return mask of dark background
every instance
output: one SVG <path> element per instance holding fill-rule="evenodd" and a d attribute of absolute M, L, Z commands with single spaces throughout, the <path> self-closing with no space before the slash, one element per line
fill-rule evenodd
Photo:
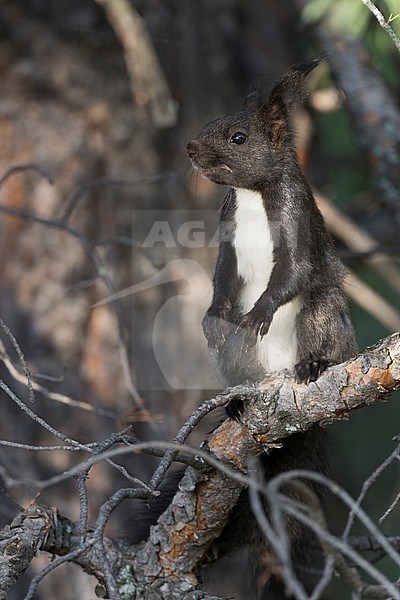
<path fill-rule="evenodd" d="M 210 279 L 217 249 L 208 246 L 191 248 L 178 244 L 167 252 L 161 243 L 144 252 L 139 241 L 156 218 L 170 223 L 172 230 L 186 220 L 204 220 L 207 237 L 213 234 L 225 190 L 193 175 L 185 150 L 186 143 L 207 121 L 237 110 L 251 82 L 262 73 L 274 80 L 292 63 L 331 48 L 321 33 L 332 32 L 327 21 L 307 23 L 301 13 L 301 2 L 286 0 L 206 0 L 136 1 L 131 4 L 143 18 L 176 109 L 176 120 L 161 128 L 142 96 L 135 95 L 135 80 L 129 79 L 122 47 L 100 3 L 90 0 L 13 0 L 0 3 L 0 175 L 15 165 L 34 163 L 52 175 L 53 185 L 33 170 L 12 175 L 0 188 L 0 204 L 53 221 L 59 219 L 76 191 L 94 179 L 109 177 L 143 181 L 134 185 L 104 184 L 82 194 L 68 224 L 89 242 L 111 240 L 96 247 L 116 291 L 151 278 L 164 269 L 166 280 L 111 304 L 92 306 L 110 295 L 110 289 L 95 274 L 86 245 L 67 231 L 0 213 L 1 316 L 21 345 L 32 372 L 62 379 L 56 382 L 40 380 L 45 388 L 115 413 L 115 418 L 63 404 L 38 392 L 31 408 L 64 433 L 83 442 L 98 441 L 133 421 L 135 434 L 144 439 L 170 439 L 193 409 L 217 387 L 209 366 L 200 323 L 210 298 Z M 376 168 L 386 156 L 371 155 L 357 116 L 357 94 L 368 93 L 368 89 L 338 91 L 334 82 L 352 80 L 351 57 L 366 51 L 370 73 L 378 73 L 388 97 L 399 106 L 399 57 L 392 43 L 359 1 L 350 1 L 348 14 L 335 17 L 342 61 L 330 57 L 311 79 L 313 94 L 296 119 L 300 157 L 311 183 L 390 251 L 399 266 L 399 194 L 386 192 Z M 389 403 L 364 409 L 349 420 L 331 428 L 331 474 L 355 497 L 363 482 L 394 448 L 392 437 L 398 433 L 399 410 L 394 397 Z M 63 471 L 76 462 L 76 455 L 0 448 L 3 478 L 40 479 Z M 54 444 L 56 440 L 17 408 L 5 394 L 1 394 L 1 438 L 27 444 Z M 53 598 L 56 584 L 59 599 L 94 598 L 94 582 L 73 565 L 66 565 L 44 580 L 35 598 Z M 337 247 L 347 266 L 397 309 L 400 296 L 377 271 L 337 240 Z M 378 519 L 398 493 L 399 464 L 383 473 L 364 504 L 373 517 Z M 101 502 L 127 482 L 103 463 L 92 470 L 88 485 L 93 519 Z M 391 332 L 388 327 L 352 301 L 351 311 L 361 349 Z M 79 497 L 72 481 L 44 493 L 41 502 L 57 506 L 71 518 L 79 518 Z M 147 423 L 135 408 L 121 360 L 121 348 L 127 351 L 129 370 L 154 421 Z M 156 461 L 131 456 L 124 463 L 132 474 L 146 479 Z M 230 564 L 219 579 L 225 586 L 214 593 L 239 594 Z M 128 504 L 111 519 L 109 535 L 123 536 Z M 35 496 L 27 484 L 11 489 L 11 497 L 24 506 Z M 32 573 L 47 564 L 47 557 L 38 558 L 11 598 L 21 598 Z M 346 510 L 335 502 L 330 511 L 335 531 L 344 526 Z M 15 515 L 15 507 L 4 493 L 1 516 L 3 526 Z M 396 190 L 399 155 L 394 123 L 394 166 L 388 177 Z M 393 533 L 399 518 L 398 508 L 383 526 L 386 533 Z M 2 374 L 25 400 L 27 388 L 14 382 L 4 367 Z M 196 444 L 219 418 L 215 416 L 193 440 Z M 3 332 L 2 339 L 17 366 L 15 350 Z M 335 590 L 329 598 L 347 598 L 345 591 Z M 328 109 L 318 104 L 318 90 L 328 102 Z M 379 119 L 381 104 L 371 118 Z M 245 576 L 236 564 L 239 579 Z"/>

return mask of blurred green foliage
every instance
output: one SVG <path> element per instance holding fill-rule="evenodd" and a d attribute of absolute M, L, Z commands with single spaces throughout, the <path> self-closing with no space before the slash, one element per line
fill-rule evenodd
<path fill-rule="evenodd" d="M 393 59 L 393 54 L 397 52 L 392 40 L 386 31 L 381 27 L 376 18 L 361 0 L 310 0 L 303 11 L 302 17 L 304 22 L 310 24 L 323 20 L 328 27 L 342 35 L 346 35 L 351 38 L 362 37 L 369 51 L 378 60 L 384 71 L 385 75 L 392 84 L 398 83 L 398 72 Z M 377 7 L 400 39 L 400 0 L 382 0 Z"/>
<path fill-rule="evenodd" d="M 361 0 L 310 0 L 305 8 L 303 12 L 303 18 L 306 23 L 314 23 L 322 19 L 326 19 L 329 25 L 338 32 L 345 33 L 354 37 L 358 37 L 366 33 L 366 32 L 372 20 L 380 30 L 383 35 L 387 36 L 376 21 L 376 19 L 368 8 Z M 394 31 L 399 35 L 400 33 L 400 6 L 398 0 L 383 0 L 377 7 Z"/>

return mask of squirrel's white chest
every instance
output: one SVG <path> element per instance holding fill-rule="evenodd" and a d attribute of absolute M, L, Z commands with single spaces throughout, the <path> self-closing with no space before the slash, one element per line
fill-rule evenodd
<path fill-rule="evenodd" d="M 266 288 L 274 265 L 274 250 L 269 223 L 261 195 L 259 193 L 243 189 L 236 189 L 236 203 L 234 244 L 237 261 L 238 274 L 242 278 L 244 285 L 241 291 L 240 303 L 244 312 L 248 312 Z"/>
<path fill-rule="evenodd" d="M 240 292 L 239 303 L 244 313 L 249 312 L 262 294 L 267 288 L 275 263 L 273 239 L 271 233 L 271 227 L 279 227 L 277 223 L 269 223 L 262 198 L 259 193 L 243 189 L 236 189 L 235 231 L 233 240 L 237 261 L 238 274 L 244 282 Z M 296 298 L 279 308 L 274 315 L 270 328 L 266 336 L 257 342 L 258 357 L 263 367 L 269 372 L 293 368 L 297 361 L 297 347 L 296 324 L 297 316 L 301 308 L 300 298 Z"/>

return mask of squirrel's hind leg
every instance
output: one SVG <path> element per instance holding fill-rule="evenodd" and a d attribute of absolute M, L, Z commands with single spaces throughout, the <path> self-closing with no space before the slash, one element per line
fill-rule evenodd
<path fill-rule="evenodd" d="M 307 300 L 298 316 L 297 325 L 298 353 L 299 360 L 295 367 L 296 381 L 308 383 L 317 379 L 328 366 L 342 362 L 356 355 L 357 349 L 354 330 L 350 320 L 346 297 L 338 287 L 315 291 Z"/>

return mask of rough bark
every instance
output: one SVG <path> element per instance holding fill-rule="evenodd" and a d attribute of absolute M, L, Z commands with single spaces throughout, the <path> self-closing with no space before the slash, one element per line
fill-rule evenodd
<path fill-rule="evenodd" d="M 318 423 L 322 426 L 348 418 L 352 411 L 387 398 L 393 391 L 400 388 L 400 332 L 381 341 L 355 358 L 327 370 L 318 381 L 307 386 L 294 383 L 289 374 L 271 375 L 258 386 L 240 386 L 226 390 L 223 394 L 227 402 L 235 397 L 246 401 L 241 423 L 226 419 L 210 436 L 207 447 L 210 457 L 240 474 L 245 473 L 248 459 L 275 446 L 292 433 L 304 431 Z M 149 539 L 137 548 L 129 548 L 105 539 L 107 557 L 118 586 L 121 598 L 210 598 L 198 589 L 197 573 L 213 540 L 217 538 L 245 483 L 245 479 L 228 477 L 226 470 L 212 469 L 206 473 L 200 473 L 189 467 L 170 506 L 153 529 Z M 99 540 L 88 536 L 84 542 L 75 532 L 76 526 L 59 515 L 58 511 L 32 506 L 3 531 L 1 537 L 1 589 L 5 593 L 27 567 L 35 552 L 40 549 L 63 556 L 68 552 L 78 552 L 70 558 L 104 583 L 102 555 L 98 550 Z M 85 553 L 78 553 L 84 547 Z"/>

